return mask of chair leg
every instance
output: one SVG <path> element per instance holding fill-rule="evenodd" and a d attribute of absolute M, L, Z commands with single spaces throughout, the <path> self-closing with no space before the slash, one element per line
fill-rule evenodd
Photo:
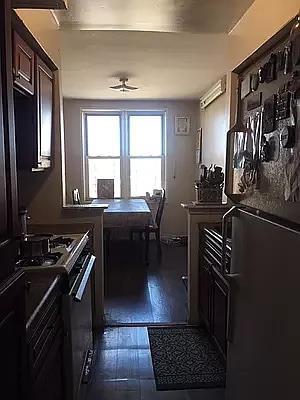
<path fill-rule="evenodd" d="M 149 246 L 150 234 L 148 229 L 146 229 L 144 235 L 145 233 L 145 257 L 146 265 L 150 264 L 149 263 Z"/>

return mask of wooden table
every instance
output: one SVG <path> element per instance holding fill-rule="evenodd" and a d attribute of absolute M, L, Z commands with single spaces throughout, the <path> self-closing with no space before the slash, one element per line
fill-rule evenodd
<path fill-rule="evenodd" d="M 108 228 L 125 228 L 144 227 L 149 225 L 152 221 L 152 217 L 151 212 L 145 200 L 143 199 L 95 199 L 91 204 L 108 204 L 108 208 L 104 212 L 104 226 Z"/>

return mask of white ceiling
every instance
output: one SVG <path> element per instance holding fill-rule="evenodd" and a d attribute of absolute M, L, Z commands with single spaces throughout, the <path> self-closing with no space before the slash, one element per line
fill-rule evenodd
<path fill-rule="evenodd" d="M 196 33 L 203 32 L 227 32 L 231 29 L 253 2 L 255 0 L 69 0 L 67 11 L 55 11 L 62 28 L 75 29 L 106 30 L 128 30 L 174 32 L 192 32 Z"/>
<path fill-rule="evenodd" d="M 106 99 L 199 99 L 200 94 L 224 74 L 229 69 L 227 46 L 228 37 L 227 31 L 252 1 L 246 0 L 98 0 L 71 0 L 69 11 L 57 13 L 61 26 L 62 48 L 62 74 L 63 96 L 71 98 Z M 129 85 L 138 86 L 139 90 L 129 93 L 116 92 L 108 88 L 117 84 L 120 76 L 129 78 Z"/>
<path fill-rule="evenodd" d="M 226 51 L 227 35 L 213 34 L 208 35 L 168 33 L 109 31 L 68 31 L 63 33 L 62 62 L 62 75 L 63 93 L 65 97 L 100 99 L 154 99 L 161 98 L 168 99 L 199 98 L 200 93 L 211 84 L 227 70 Z M 129 85 L 141 87 L 138 91 L 122 93 L 111 90 L 109 86 L 117 84 L 119 76 L 129 76 Z"/>

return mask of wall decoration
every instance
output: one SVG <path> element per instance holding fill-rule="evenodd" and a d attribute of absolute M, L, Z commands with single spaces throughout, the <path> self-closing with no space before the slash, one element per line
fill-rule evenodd
<path fill-rule="evenodd" d="M 276 54 L 271 54 L 269 61 L 265 64 L 264 69 L 265 67 L 265 82 L 268 83 L 269 83 L 275 80 L 276 78 L 276 72 L 277 58 Z"/>
<path fill-rule="evenodd" d="M 278 93 L 277 97 L 276 110 L 276 121 L 286 119 L 290 117 L 291 94 L 287 89 L 283 91 Z"/>
<path fill-rule="evenodd" d="M 262 134 L 266 134 L 270 133 L 275 130 L 275 122 L 276 104 L 276 100 L 277 96 L 275 94 L 265 100 L 264 103 L 263 121 L 263 125 L 262 130 L 263 128 Z"/>
<path fill-rule="evenodd" d="M 197 150 L 201 150 L 202 148 L 202 140 L 203 132 L 202 128 L 199 128 L 197 131 L 196 147 Z"/>
<path fill-rule="evenodd" d="M 262 104 L 262 92 L 260 92 L 253 95 L 252 95 L 250 99 L 247 102 L 247 111 L 250 111 L 255 109 L 261 106 Z"/>
<path fill-rule="evenodd" d="M 249 73 L 242 81 L 241 84 L 241 99 L 243 99 L 251 93 L 251 77 Z"/>
<path fill-rule="evenodd" d="M 259 74 L 257 73 L 251 73 L 250 76 L 250 82 L 251 90 L 252 92 L 257 90 L 259 86 Z"/>
<path fill-rule="evenodd" d="M 277 67 L 276 65 L 277 72 L 280 72 L 284 71 L 285 65 L 285 54 L 283 50 L 280 50 L 277 54 Z"/>
<path fill-rule="evenodd" d="M 176 116 L 175 119 L 175 134 L 178 135 L 187 135 L 190 133 L 191 119 L 190 117 L 182 117 Z"/>
<path fill-rule="evenodd" d="M 202 128 L 200 128 L 197 130 L 196 143 L 196 164 L 198 164 L 198 165 L 202 163 L 202 140 L 203 132 Z"/>
<path fill-rule="evenodd" d="M 283 126 L 279 131 L 280 137 L 280 141 L 283 148 L 293 148 L 295 145 L 295 139 L 296 135 L 294 134 L 296 133 L 295 126 Z"/>

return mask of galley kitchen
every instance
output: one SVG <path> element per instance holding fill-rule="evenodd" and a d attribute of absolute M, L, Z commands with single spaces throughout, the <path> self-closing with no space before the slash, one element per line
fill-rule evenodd
<path fill-rule="evenodd" d="M 244 400 L 293 400 L 299 397 L 299 347 L 300 325 L 297 318 L 300 301 L 298 256 L 300 240 L 300 20 L 299 0 L 221 0 L 217 1 L 147 0 L 0 0 L 0 327 L 1 399 L 20 400 L 105 400 L 109 399 Z"/>

